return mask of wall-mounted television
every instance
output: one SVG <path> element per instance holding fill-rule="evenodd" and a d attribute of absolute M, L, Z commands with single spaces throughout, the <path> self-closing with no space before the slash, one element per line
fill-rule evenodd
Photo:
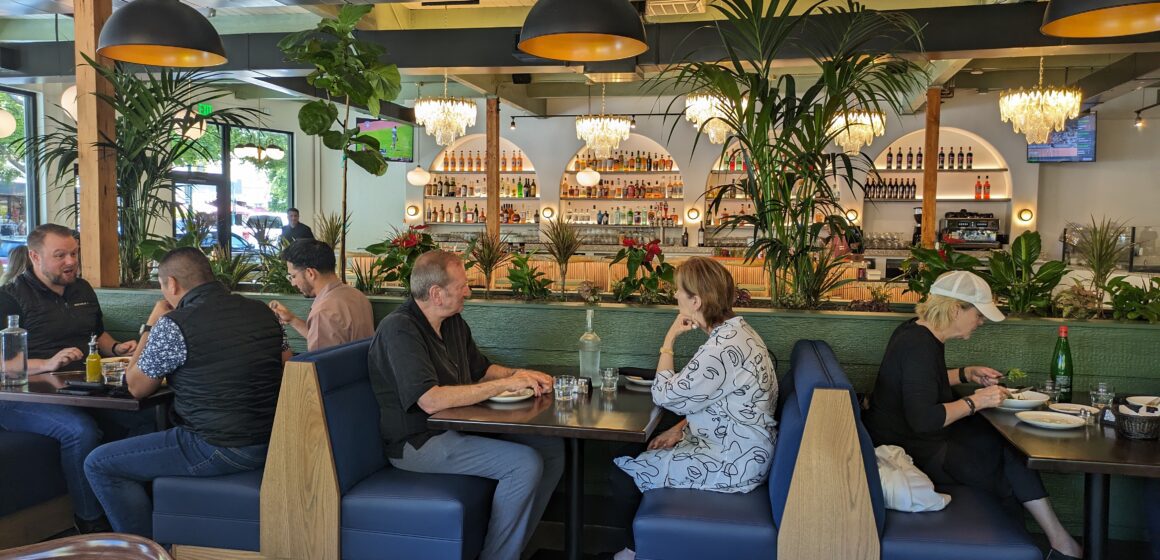
<path fill-rule="evenodd" d="M 414 158 L 414 125 L 391 119 L 375 119 L 359 118 L 356 122 L 361 132 L 377 139 L 380 144 L 380 151 L 386 160 L 397 162 L 412 162 Z"/>
<path fill-rule="evenodd" d="M 1039 144 L 1028 144 L 1027 153 L 1027 163 L 1076 162 L 1093 162 L 1096 158 L 1096 114 L 1088 114 L 1067 121 L 1064 131 L 1051 133 L 1047 143 Z"/>

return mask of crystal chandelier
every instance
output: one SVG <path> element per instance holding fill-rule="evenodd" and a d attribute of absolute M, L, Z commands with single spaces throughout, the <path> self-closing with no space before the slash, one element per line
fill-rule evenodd
<path fill-rule="evenodd" d="M 830 125 L 829 132 L 834 135 L 834 141 L 848 153 L 858 153 L 862 147 L 870 145 L 876 137 L 882 136 L 885 131 L 885 114 L 879 111 L 865 110 L 854 110 L 835 115 Z"/>
<path fill-rule="evenodd" d="M 1041 56 L 1039 70 L 1039 84 L 1032 89 L 1005 90 L 1000 97 L 1000 111 L 1002 122 L 1012 122 L 1014 132 L 1024 134 L 1028 143 L 1035 144 L 1047 142 L 1052 131 L 1063 131 L 1067 120 L 1077 117 L 1081 108 L 1082 92 L 1076 88 L 1043 86 L 1044 60 Z"/>
<path fill-rule="evenodd" d="M 576 122 L 577 137 L 586 143 L 585 149 L 593 151 L 595 157 L 601 159 L 611 157 L 611 152 L 619 147 L 620 142 L 629 138 L 632 125 L 632 119 L 622 116 L 604 114 L 605 106 L 604 102 L 605 94 L 604 87 L 602 84 L 601 107 L 600 116 L 588 115 L 577 117 Z"/>
<path fill-rule="evenodd" d="M 726 114 L 725 107 L 725 102 L 715 95 L 708 93 L 695 93 L 686 96 L 686 119 L 693 123 L 700 131 L 705 133 L 712 144 L 723 144 L 732 131 L 725 119 Z"/>
<path fill-rule="evenodd" d="M 444 76 L 444 89 L 442 97 L 421 97 L 414 103 L 414 110 L 417 124 L 424 126 L 428 134 L 434 137 L 437 144 L 443 146 L 449 145 L 457 138 L 463 135 L 468 127 L 476 125 L 477 108 L 475 104 L 468 99 L 449 97 L 447 93 L 448 87 L 448 80 L 446 70 Z"/>

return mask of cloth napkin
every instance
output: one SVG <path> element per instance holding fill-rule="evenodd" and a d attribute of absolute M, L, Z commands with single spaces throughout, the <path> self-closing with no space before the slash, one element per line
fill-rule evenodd
<path fill-rule="evenodd" d="M 1153 407 L 1141 406 L 1138 410 L 1134 410 L 1125 405 L 1121 404 L 1119 407 L 1119 413 L 1135 416 L 1160 416 L 1160 409 Z"/>
<path fill-rule="evenodd" d="M 886 508 L 906 512 L 919 512 L 938 511 L 944 509 L 951 499 L 949 495 L 935 492 L 934 486 L 929 477 L 915 466 L 912 459 L 900 446 L 884 445 L 875 449 Z"/>

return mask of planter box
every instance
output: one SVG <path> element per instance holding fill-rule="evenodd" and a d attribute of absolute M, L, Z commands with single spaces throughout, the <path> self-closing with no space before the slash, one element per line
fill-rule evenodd
<path fill-rule="evenodd" d="M 1000 323 L 983 325 L 969 341 L 952 341 L 946 346 L 949 366 L 985 364 L 1003 371 L 1016 366 L 1027 371 L 1033 384 L 1046 377 L 1059 325 L 1067 323 L 1076 372 L 1073 400 L 1086 403 L 1088 384 L 1096 379 L 1112 381 L 1120 393 L 1156 393 L 1160 388 L 1160 325 L 1103 321 L 1072 321 L 1012 318 Z M 468 300 L 464 314 L 482 351 L 498 362 L 513 365 L 577 365 L 577 338 L 583 333 L 586 305 L 578 303 L 538 303 Z M 832 347 L 859 392 L 871 391 L 881 358 L 892 331 L 912 314 L 742 309 L 738 311 L 763 337 L 778 362 L 779 375 L 789 370 L 787 361 L 794 341 L 805 338 L 826 340 Z M 602 363 L 619 366 L 655 367 L 659 345 L 676 314 L 675 306 L 644 306 L 600 303 L 595 308 L 595 330 L 602 340 Z M 107 329 L 119 340 L 135 337 L 138 328 L 160 295 L 157 290 L 98 290 Z M 1113 477 L 1112 538 L 1142 539 L 1145 535 L 1137 480 Z M 1082 476 L 1046 474 L 1045 479 L 1063 521 L 1075 532 L 1082 527 Z M 245 294 L 264 301 L 276 299 L 304 318 L 309 312 L 310 300 L 298 295 Z M 692 332 L 681 339 L 675 349 L 677 364 L 684 364 L 706 336 Z M 397 297 L 371 297 L 377 322 L 405 300 Z M 291 330 L 291 344 L 296 351 L 305 351 L 305 341 Z"/>

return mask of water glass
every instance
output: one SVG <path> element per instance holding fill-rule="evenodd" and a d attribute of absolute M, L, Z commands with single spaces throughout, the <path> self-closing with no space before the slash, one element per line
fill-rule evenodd
<path fill-rule="evenodd" d="M 1112 404 L 1115 396 L 1114 388 L 1112 384 L 1107 382 L 1098 382 L 1091 385 L 1089 390 L 1092 406 L 1099 409 L 1101 418 L 1102 418 L 1104 409 Z"/>
<path fill-rule="evenodd" d="M 575 399 L 577 387 L 577 381 L 574 376 L 564 375 L 555 378 L 554 385 L 554 392 L 555 400 L 560 401 L 571 401 Z"/>
<path fill-rule="evenodd" d="M 1051 402 L 1058 402 L 1060 390 L 1057 384 L 1053 378 L 1048 378 L 1043 381 L 1040 391 L 1049 397 Z"/>
<path fill-rule="evenodd" d="M 619 372 L 618 368 L 613 368 L 602 368 L 601 388 L 603 391 L 616 392 L 619 378 Z"/>
<path fill-rule="evenodd" d="M 124 377 L 128 364 L 120 360 L 114 361 L 102 362 L 101 366 L 105 385 L 114 386 L 122 386 Z"/>

